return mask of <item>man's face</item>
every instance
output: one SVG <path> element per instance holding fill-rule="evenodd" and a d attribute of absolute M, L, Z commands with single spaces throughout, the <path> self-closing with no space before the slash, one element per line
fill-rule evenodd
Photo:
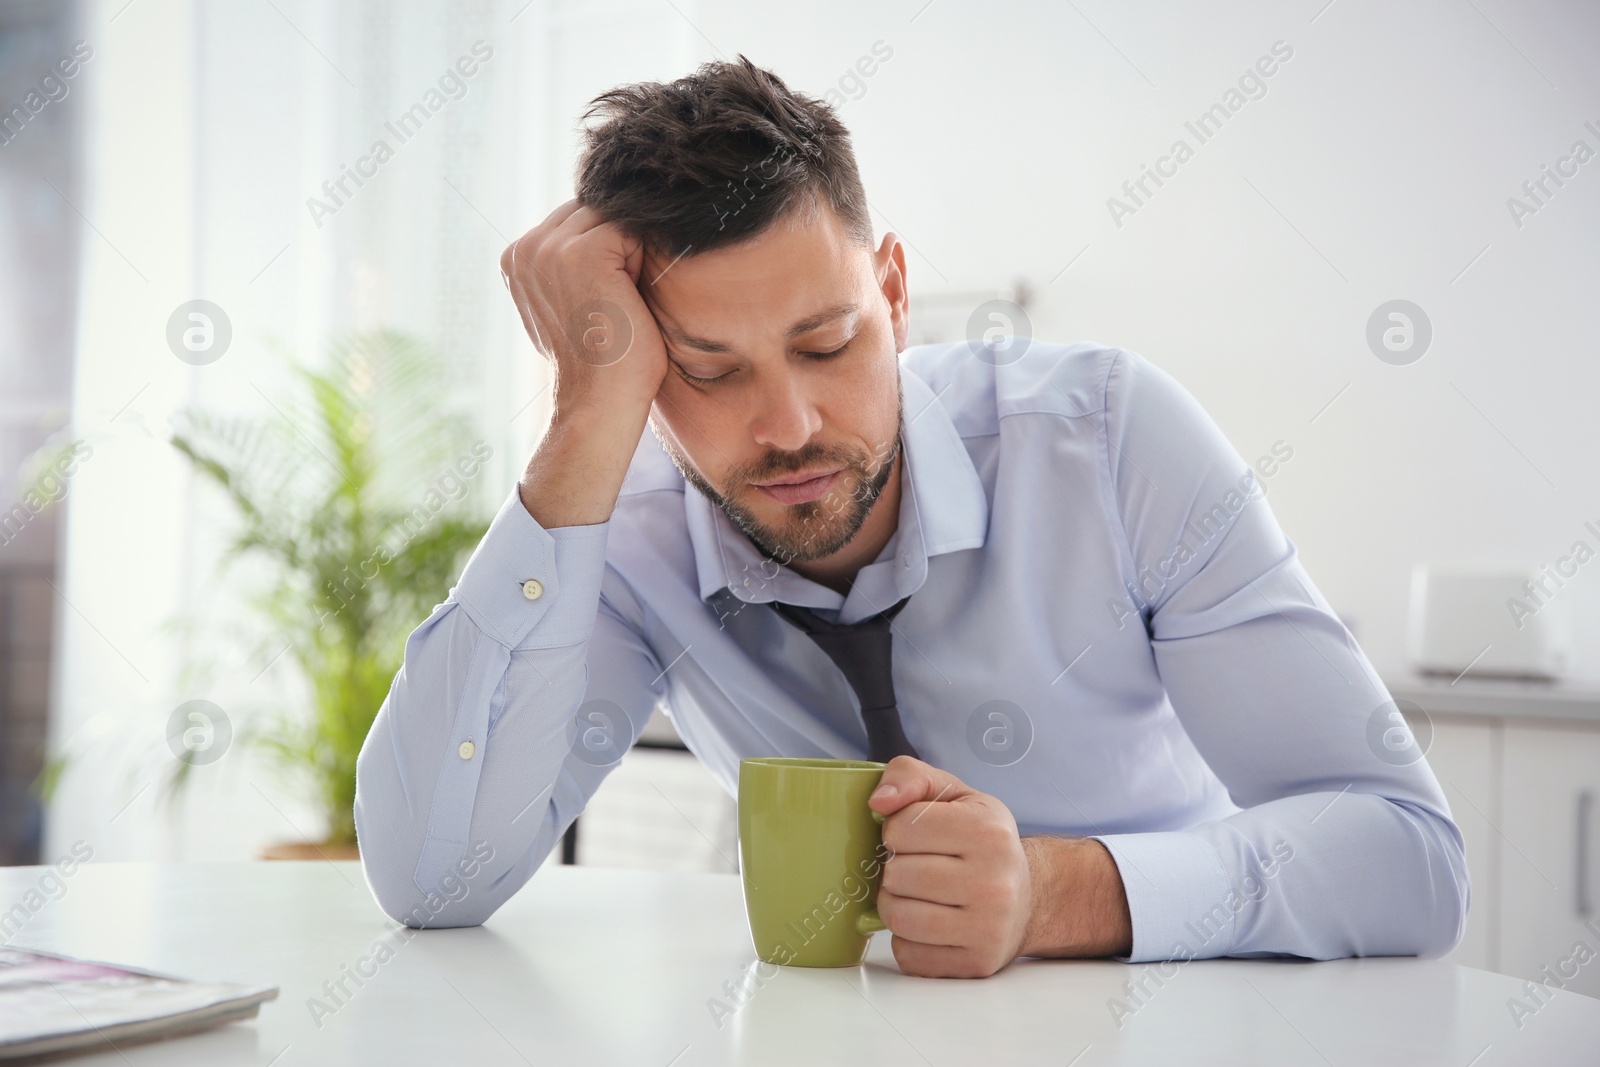
<path fill-rule="evenodd" d="M 794 212 L 744 244 L 676 260 L 646 256 L 640 287 L 663 332 L 670 366 L 652 408 L 651 427 L 683 475 L 771 557 L 785 563 L 824 559 L 846 545 L 861 527 L 895 466 L 901 422 L 898 355 L 907 342 L 904 248 L 891 233 L 875 252 L 852 241 L 833 212 L 823 205 L 808 218 Z"/>

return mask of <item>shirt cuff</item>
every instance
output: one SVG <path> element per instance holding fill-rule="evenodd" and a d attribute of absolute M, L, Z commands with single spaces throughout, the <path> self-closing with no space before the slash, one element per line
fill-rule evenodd
<path fill-rule="evenodd" d="M 1134 963 L 1216 957 L 1228 954 L 1235 942 L 1235 919 L 1240 901 L 1218 851 L 1199 835 L 1186 832 L 1152 832 L 1094 836 L 1109 850 L 1118 868 L 1129 905 L 1133 933 L 1131 954 L 1117 959 Z"/>
<path fill-rule="evenodd" d="M 608 523 L 545 529 L 530 515 L 514 487 L 468 561 L 450 595 L 483 631 L 509 649 L 552 648 L 586 642 L 595 625 L 605 561 Z"/>

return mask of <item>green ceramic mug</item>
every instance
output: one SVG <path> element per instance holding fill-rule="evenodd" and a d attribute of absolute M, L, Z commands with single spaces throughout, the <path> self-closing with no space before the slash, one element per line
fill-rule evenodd
<path fill-rule="evenodd" d="M 879 762 L 814 758 L 745 758 L 740 764 L 737 812 L 744 897 L 755 951 L 761 960 L 774 964 L 822 967 L 852 966 L 862 963 L 872 932 L 886 929 L 874 907 L 888 851 L 882 841 L 883 816 L 868 808 L 867 799 L 879 783 L 885 764 Z"/>

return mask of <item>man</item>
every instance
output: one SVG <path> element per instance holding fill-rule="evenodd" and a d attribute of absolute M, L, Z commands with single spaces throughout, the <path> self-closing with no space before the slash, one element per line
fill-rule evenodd
<path fill-rule="evenodd" d="M 732 793 L 740 758 L 765 755 L 892 758 L 874 799 L 890 849 L 878 904 L 902 970 L 924 976 L 988 976 L 1019 956 L 1099 956 L 1141 961 L 1220 956 L 1442 954 L 1460 939 L 1469 900 L 1462 841 L 1437 782 L 1411 741 L 1368 661 L 1302 569 L 1248 466 L 1186 392 L 1141 357 L 1103 346 L 942 344 L 909 349 L 905 246 L 891 233 L 876 246 L 848 135 L 831 110 L 740 58 L 671 83 L 621 87 L 592 102 L 576 196 L 504 252 L 501 265 L 526 329 L 553 369 L 553 416 L 546 434 L 448 599 L 417 630 L 360 757 L 355 815 L 367 877 L 384 911 L 402 921 L 452 927 L 481 923 L 531 876 L 660 703 L 688 746 Z"/>

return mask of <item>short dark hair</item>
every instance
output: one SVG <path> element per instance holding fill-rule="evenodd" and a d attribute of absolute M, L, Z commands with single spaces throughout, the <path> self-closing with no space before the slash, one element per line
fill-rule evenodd
<path fill-rule="evenodd" d="M 583 114 L 585 144 L 577 168 L 577 198 L 658 253 L 674 259 L 686 253 L 702 253 L 752 238 L 792 211 L 810 211 L 825 201 L 841 220 L 849 236 L 870 248 L 873 244 L 872 226 L 848 131 L 829 103 L 791 90 L 779 78 L 739 55 L 736 62 L 714 61 L 671 83 L 645 82 L 618 87 L 594 97 Z"/>

